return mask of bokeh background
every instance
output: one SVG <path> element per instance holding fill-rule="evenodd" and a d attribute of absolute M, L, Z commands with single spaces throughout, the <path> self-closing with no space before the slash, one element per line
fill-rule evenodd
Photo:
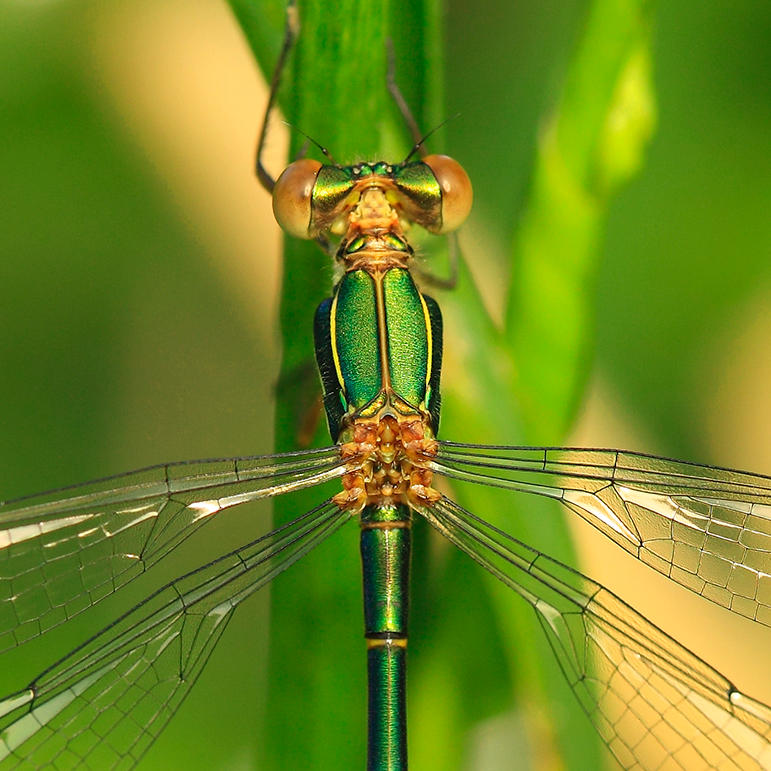
<path fill-rule="evenodd" d="M 0 0 L 0 405 L 0 499 L 168 460 L 266 452 L 272 450 L 272 404 L 278 369 L 277 307 L 280 237 L 271 217 L 269 198 L 254 181 L 251 169 L 255 136 L 265 99 L 266 86 L 225 2 L 168 0 Z M 658 125 L 641 172 L 612 200 L 596 292 L 596 335 L 591 375 L 570 443 L 627 448 L 765 472 L 771 471 L 771 77 L 771 10 L 763 0 L 701 3 L 670 0 L 655 11 L 653 58 Z M 588 6 L 578 2 L 454 2 L 446 10 L 448 114 L 463 114 L 448 127 L 448 151 L 463 161 L 475 184 L 477 205 L 461 241 L 466 257 L 484 266 L 504 252 L 525 198 L 539 127 L 555 99 Z M 145 759 L 145 768 L 253 768 L 261 756 L 253 738 L 264 707 L 268 604 L 264 595 L 240 610 L 191 695 Z M 681 595 L 664 600 L 664 581 L 620 559 L 598 538 L 577 527 L 584 567 L 762 701 L 771 702 L 767 631 Z M 269 508 L 233 511 L 179 551 L 160 577 L 170 577 L 260 533 L 269 522 Z M 111 601 L 73 630 L 60 630 L 0 670 L 2 693 L 16 688 L 127 605 Z M 469 740 L 467 767 L 509 767 L 480 749 L 496 732 L 481 725 Z M 280 168 L 287 141 L 279 125 L 269 139 L 273 168 Z M 137 599 L 157 584 L 157 577 L 128 591 Z M 513 216 L 491 218 L 502 197 Z M 492 308 L 498 301 L 494 282 L 486 295 Z M 280 15 L 265 22 L 280 29 Z M 502 174 L 500 155 L 511 160 Z"/>

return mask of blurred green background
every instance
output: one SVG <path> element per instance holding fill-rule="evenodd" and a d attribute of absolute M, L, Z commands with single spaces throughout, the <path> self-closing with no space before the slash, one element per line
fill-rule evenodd
<path fill-rule="evenodd" d="M 0 282 L 4 300 L 0 305 L 1 499 L 167 460 L 271 451 L 279 347 L 275 325 L 279 284 L 279 236 L 270 216 L 270 200 L 252 179 L 253 143 L 266 94 L 256 65 L 225 2 L 152 0 L 9 2 L 0 1 Z M 771 217 L 771 8 L 763 1 L 700 3 L 675 0 L 655 10 L 652 49 L 657 126 L 640 173 L 611 201 L 594 298 L 592 359 L 585 396 L 568 439 L 574 443 L 616 446 L 767 472 L 771 471 Z M 446 115 L 462 114 L 446 127 L 446 151 L 463 161 L 475 185 L 476 206 L 460 243 L 475 275 L 500 275 L 528 197 L 538 134 L 557 100 L 590 5 L 576 2 L 455 2 L 444 10 Z M 240 610 L 190 696 L 145 760 L 145 768 L 258 768 L 262 751 L 254 738 L 265 708 L 268 598 L 263 595 Z M 676 593 L 672 609 L 649 588 L 661 585 L 623 560 L 610 566 L 604 546 L 579 531 L 586 572 L 602 579 L 760 699 L 771 702 L 771 669 L 762 632 Z M 269 508 L 233 511 L 178 552 L 159 577 L 170 577 L 260 533 L 269 524 Z M 127 606 L 123 598 L 24 652 L 0 672 L 2 693 L 20 686 L 58 655 Z M 499 739 L 493 722 L 469 730 L 459 765 L 476 769 L 511 767 L 483 749 Z M 277 46 L 281 28 L 281 2 L 264 16 L 264 32 Z M 500 280 L 484 288 L 493 316 L 500 313 Z M 281 167 L 281 128 L 272 134 L 273 168 Z M 537 755 L 532 760 L 540 768 L 561 766 L 556 755 Z M 130 589 L 136 599 L 158 584 L 159 575 Z M 302 698 L 297 699 L 298 723 L 286 732 L 303 731 Z M 296 327 L 310 334 L 310 310 Z M 546 444 L 566 437 L 528 436 Z M 479 651 L 464 651 L 470 668 Z"/>

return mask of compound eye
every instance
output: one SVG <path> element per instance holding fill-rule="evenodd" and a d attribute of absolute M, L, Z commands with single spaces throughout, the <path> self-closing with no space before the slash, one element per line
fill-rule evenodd
<path fill-rule="evenodd" d="M 318 161 L 310 159 L 301 159 L 290 164 L 279 177 L 273 189 L 273 209 L 275 218 L 283 230 L 293 236 L 306 239 L 311 237 L 309 232 L 312 213 L 312 195 L 317 176 L 322 164 Z"/>
<path fill-rule="evenodd" d="M 461 225 L 468 215 L 472 206 L 473 194 L 471 183 L 469 178 L 462 166 L 455 160 L 445 155 L 428 155 L 421 160 L 430 167 L 440 186 L 442 198 L 441 210 L 442 214 L 442 224 L 439 233 L 446 233 L 456 229 Z"/>

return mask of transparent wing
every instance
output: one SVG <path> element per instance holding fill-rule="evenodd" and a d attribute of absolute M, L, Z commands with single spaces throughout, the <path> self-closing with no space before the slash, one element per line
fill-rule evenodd
<path fill-rule="evenodd" d="M 767 769 L 771 767 L 771 708 L 741 693 L 721 674 L 641 616 L 611 592 L 572 569 L 528 547 L 445 498 L 430 507 L 418 510 L 444 535 L 533 606 L 571 688 L 614 756 L 624 768 L 738 769 Z"/>
<path fill-rule="evenodd" d="M 0 504 L 0 652 L 34 638 L 97 603 L 166 555 L 214 514 L 233 505 L 321 483 L 345 472 L 337 446 L 324 449 L 263 456 L 161 465 L 73 487 Z"/>
<path fill-rule="evenodd" d="M 169 583 L 39 676 L 26 688 L 0 700 L 0 769 L 85 766 L 93 769 L 131 768 L 152 743 L 179 706 L 202 669 L 238 604 L 271 580 L 346 522 L 351 516 L 329 500 L 317 508 L 236 551 Z"/>
<path fill-rule="evenodd" d="M 692 591 L 740 615 L 771 627 L 771 477 L 614 450 L 480 446 L 442 442 L 433 469 L 444 476 L 555 498 L 643 562 Z"/>

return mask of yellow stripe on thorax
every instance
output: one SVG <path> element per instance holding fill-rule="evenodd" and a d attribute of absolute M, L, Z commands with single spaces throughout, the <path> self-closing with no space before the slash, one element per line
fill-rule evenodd
<path fill-rule="evenodd" d="M 345 387 L 336 342 L 336 314 L 338 298 L 338 292 L 335 292 L 330 310 L 330 337 L 333 360 L 338 383 L 345 394 Z"/>
<path fill-rule="evenodd" d="M 426 328 L 427 340 L 427 358 L 426 381 L 425 383 L 426 393 L 428 393 L 429 386 L 433 368 L 433 353 L 432 349 L 433 345 L 431 320 L 427 305 L 421 292 L 418 289 L 418 294 L 422 306 Z"/>

